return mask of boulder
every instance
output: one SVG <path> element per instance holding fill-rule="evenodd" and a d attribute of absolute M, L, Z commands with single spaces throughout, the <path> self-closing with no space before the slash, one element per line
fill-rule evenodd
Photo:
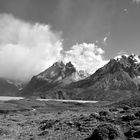
<path fill-rule="evenodd" d="M 133 134 L 134 139 L 135 138 L 140 138 L 140 130 L 135 132 Z"/>
<path fill-rule="evenodd" d="M 135 115 L 131 114 L 127 114 L 129 115 L 125 115 L 121 117 L 121 120 L 124 122 L 128 122 L 132 121 L 136 119 Z"/>
<path fill-rule="evenodd" d="M 85 139 L 86 140 L 123 140 L 125 139 L 124 136 L 121 131 L 120 128 L 112 124 L 108 123 L 104 124 L 101 124 L 95 129 L 90 137 Z"/>

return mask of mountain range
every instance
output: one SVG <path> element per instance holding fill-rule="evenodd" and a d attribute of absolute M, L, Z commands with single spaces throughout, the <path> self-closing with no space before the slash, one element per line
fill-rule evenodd
<path fill-rule="evenodd" d="M 130 54 L 132 55 L 126 55 L 118 56 L 110 60 L 107 64 L 100 68 L 93 74 L 89 74 L 85 71 L 78 71 L 71 62 L 65 64 L 61 61 L 55 63 L 50 67 L 37 75 L 33 76 L 27 84 L 16 81 L 11 80 L 2 78 L 0 78 L 0 95 L 7 96 L 22 96 L 26 97 L 45 98 L 63 99 L 94 100 L 108 100 L 110 101 L 126 99 L 131 97 L 135 95 L 140 95 L 140 55 Z"/>
<path fill-rule="evenodd" d="M 113 59 L 110 60 L 107 64 L 100 68 L 94 73 L 90 75 L 87 72 L 83 71 L 77 71 L 73 64 L 69 62 L 65 64 L 62 62 L 57 62 L 55 63 L 50 67 L 46 70 L 37 75 L 32 77 L 32 78 L 25 88 L 22 90 L 21 95 L 24 96 L 32 97 L 32 96 L 44 98 L 66 99 L 99 100 L 109 100 L 109 101 L 126 99 L 131 97 L 131 96 L 139 94 L 140 90 L 140 56 L 132 54 L 133 55 L 126 55 L 118 56 Z"/>

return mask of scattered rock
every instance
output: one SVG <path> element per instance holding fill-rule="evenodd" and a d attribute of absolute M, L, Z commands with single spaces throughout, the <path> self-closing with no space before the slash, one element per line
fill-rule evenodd
<path fill-rule="evenodd" d="M 39 136 L 43 136 L 49 134 L 49 132 L 48 131 L 44 131 L 39 134 L 37 135 Z"/>
<path fill-rule="evenodd" d="M 132 114 L 128 114 L 130 115 L 126 115 L 121 117 L 121 121 L 128 122 L 135 120 L 137 118 Z"/>
<path fill-rule="evenodd" d="M 128 138 L 132 138 L 133 136 L 133 134 L 131 130 L 128 131 L 123 134 Z"/>
<path fill-rule="evenodd" d="M 111 114 L 107 111 L 100 111 L 99 114 L 101 116 L 109 116 Z"/>
<path fill-rule="evenodd" d="M 134 139 L 135 138 L 140 138 L 140 130 L 135 132 L 133 134 Z"/>
<path fill-rule="evenodd" d="M 140 118 L 140 111 L 139 111 L 135 113 L 135 116 L 139 118 Z"/>
<path fill-rule="evenodd" d="M 134 121 L 131 125 L 139 127 L 137 126 L 140 126 L 140 121 L 138 120 Z"/>
<path fill-rule="evenodd" d="M 109 111 L 112 112 L 117 112 L 119 110 L 116 108 L 110 108 Z"/>
<path fill-rule="evenodd" d="M 39 124 L 41 124 L 40 127 L 41 130 L 50 129 L 52 126 L 53 128 L 53 125 L 58 121 L 50 120 L 44 120 Z"/>
<path fill-rule="evenodd" d="M 127 110 L 131 109 L 131 107 L 127 105 L 126 104 L 123 108 L 123 110 L 127 111 Z"/>
<path fill-rule="evenodd" d="M 100 117 L 98 113 L 91 113 L 89 116 L 90 119 L 99 119 Z"/>
<path fill-rule="evenodd" d="M 2 128 L 0 128 L 0 136 L 4 135 L 8 135 L 9 134 L 8 130 L 6 130 Z"/>
<path fill-rule="evenodd" d="M 124 136 L 121 132 L 119 128 L 112 124 L 102 124 L 100 125 L 95 129 L 90 137 L 84 140 L 124 140 Z"/>
<path fill-rule="evenodd" d="M 122 110 L 118 113 L 124 114 L 126 111 Z"/>

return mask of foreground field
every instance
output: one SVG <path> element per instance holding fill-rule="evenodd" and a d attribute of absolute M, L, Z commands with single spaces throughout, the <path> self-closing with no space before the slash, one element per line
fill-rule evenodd
<path fill-rule="evenodd" d="M 121 107 L 117 105 L 109 105 L 112 103 L 105 102 L 92 104 L 90 103 L 61 102 L 51 101 L 45 102 L 26 99 L 15 101 L 16 100 L 7 101 L 0 101 L 0 140 L 83 140 L 89 138 L 86 140 L 93 140 L 91 139 L 98 140 L 110 139 L 119 140 L 128 139 L 135 140 L 140 138 L 140 107 L 131 107 L 127 105 L 121 105 Z"/>

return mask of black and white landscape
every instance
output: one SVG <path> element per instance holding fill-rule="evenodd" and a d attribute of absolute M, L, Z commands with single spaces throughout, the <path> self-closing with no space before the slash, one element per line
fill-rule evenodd
<path fill-rule="evenodd" d="M 140 140 L 140 27 L 140 0 L 62 0 L 0 0 L 0 140 Z"/>

